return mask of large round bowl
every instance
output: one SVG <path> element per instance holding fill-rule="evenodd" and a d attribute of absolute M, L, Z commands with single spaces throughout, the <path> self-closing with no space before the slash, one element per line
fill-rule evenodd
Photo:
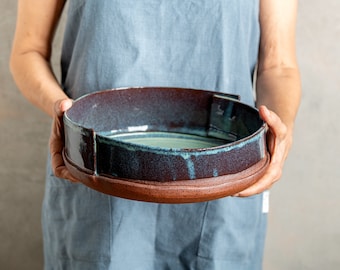
<path fill-rule="evenodd" d="M 169 203 L 184 203 L 211 200 L 235 194 L 255 183 L 264 173 L 269 161 L 265 138 L 266 128 L 256 109 L 239 102 L 235 96 L 209 91 L 178 88 L 150 87 L 116 89 L 98 92 L 84 96 L 75 101 L 73 105 L 64 115 L 65 144 L 64 155 L 65 164 L 73 175 L 90 188 L 111 195 L 136 200 Z"/>

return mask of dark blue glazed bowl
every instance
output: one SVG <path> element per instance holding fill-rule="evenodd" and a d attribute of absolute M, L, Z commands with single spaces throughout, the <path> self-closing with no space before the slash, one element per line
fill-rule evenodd
<path fill-rule="evenodd" d="M 260 117 L 257 110 L 238 101 L 235 96 L 209 91 L 177 88 L 151 87 L 117 89 L 102 91 L 87 95 L 76 100 L 73 105 L 64 115 L 65 141 L 64 158 L 66 164 L 72 173 L 85 184 L 101 192 L 130 199 L 163 202 L 189 202 L 206 200 L 230 195 L 239 191 L 254 183 L 263 173 L 269 160 L 265 140 L 266 126 Z M 166 191 L 172 186 L 173 191 L 184 189 L 182 194 L 173 194 L 169 197 Z M 203 185 L 209 194 L 195 194 Z M 218 190 L 223 185 L 225 191 Z"/>

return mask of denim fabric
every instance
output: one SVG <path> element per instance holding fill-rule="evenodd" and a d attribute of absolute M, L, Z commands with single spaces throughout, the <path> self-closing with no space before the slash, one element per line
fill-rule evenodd
<path fill-rule="evenodd" d="M 179 270 L 183 269 L 204 270 L 209 269 L 255 270 L 261 268 L 267 216 L 262 211 L 262 194 L 248 198 L 237 198 L 229 197 L 208 202 L 189 204 L 161 204 L 132 201 L 105 195 L 90 189 L 80 183 L 76 184 L 53 176 L 49 172 L 44 203 L 43 220 L 44 238 L 45 270 L 60 269 L 90 269 L 139 269 L 143 270 L 156 269 L 170 269 Z"/>
<path fill-rule="evenodd" d="M 129 0 L 101 0 L 99 5 L 96 0 L 70 0 L 62 58 L 63 82 L 65 90 L 73 99 L 90 92 L 117 87 L 138 86 L 173 86 L 213 90 L 241 95 L 242 101 L 249 104 L 254 104 L 252 90 L 252 77 L 257 59 L 259 40 L 259 24 L 258 20 L 259 6 L 259 0 L 141 0 L 137 1 Z"/>
<path fill-rule="evenodd" d="M 62 57 L 62 83 L 66 93 L 75 98 L 94 91 L 118 87 L 139 86 L 172 86 L 205 89 L 238 94 L 245 103 L 254 105 L 252 78 L 257 59 L 260 32 L 258 20 L 259 0 L 124 0 L 70 0 Z M 173 205 L 139 202 L 104 195 L 81 184 L 75 184 L 53 176 L 48 161 L 46 189 L 43 207 L 43 222 L 45 270 L 59 269 L 84 270 L 88 269 L 179 270 L 183 269 L 208 270 L 220 269 L 245 270 L 261 269 L 262 257 L 266 227 L 266 214 L 262 213 L 262 195 L 244 199 L 231 197 L 203 203 Z"/>

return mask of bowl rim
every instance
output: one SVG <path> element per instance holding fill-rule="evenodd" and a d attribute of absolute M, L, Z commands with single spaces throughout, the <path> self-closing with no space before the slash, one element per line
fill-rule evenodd
<path fill-rule="evenodd" d="M 139 149 L 143 151 L 159 152 L 166 153 L 188 153 L 192 154 L 195 153 L 200 153 L 208 151 L 219 151 L 222 149 L 228 150 L 238 145 L 242 145 L 253 138 L 258 136 L 258 134 L 263 132 L 267 130 L 267 124 L 261 119 L 262 123 L 261 127 L 254 132 L 249 135 L 235 141 L 225 143 L 217 146 L 202 148 L 171 148 L 163 147 L 151 146 L 128 142 L 120 140 L 116 140 L 100 134 L 104 132 L 111 132 L 114 130 L 102 131 L 97 131 L 93 128 L 84 127 L 84 126 L 74 121 L 70 118 L 68 114 L 69 110 L 64 113 L 64 123 L 72 128 L 80 129 L 84 129 L 90 131 L 93 135 L 95 141 L 97 137 L 106 142 L 115 141 L 117 144 L 124 145 L 127 147 L 134 147 Z M 136 87 L 127 87 L 113 88 L 105 90 L 101 90 L 86 94 L 73 101 L 77 102 L 86 98 L 90 96 L 101 94 L 104 92 L 108 93 L 111 92 L 128 90 L 145 89 L 176 89 L 186 91 L 199 91 L 203 92 L 210 93 L 214 96 L 222 96 L 227 99 L 239 105 L 258 112 L 257 108 L 241 102 L 239 99 L 239 96 L 232 94 L 222 92 L 218 92 L 209 90 L 189 88 L 172 87 L 168 87 L 160 86 L 162 87 L 152 86 L 151 87 L 145 86 L 140 86 Z"/>

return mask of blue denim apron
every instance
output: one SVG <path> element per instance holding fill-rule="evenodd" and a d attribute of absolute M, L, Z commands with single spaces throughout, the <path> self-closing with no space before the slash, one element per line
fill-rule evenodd
<path fill-rule="evenodd" d="M 252 78 L 257 59 L 260 33 L 258 20 L 259 0 L 86 0 L 70 0 L 62 56 L 62 86 L 72 99 L 94 91 L 119 87 L 140 86 L 170 86 L 205 89 L 238 94 L 243 102 L 254 106 Z M 46 189 L 43 207 L 43 222 L 45 269 L 62 269 L 83 270 L 106 269 L 151 270 L 180 269 L 211 270 L 217 269 L 250 270 L 261 269 L 267 216 L 262 210 L 262 195 L 245 198 L 230 197 L 202 203 L 172 205 L 140 202 L 108 196 L 90 189 L 79 183 L 75 184 L 53 176 L 48 160 Z"/>

